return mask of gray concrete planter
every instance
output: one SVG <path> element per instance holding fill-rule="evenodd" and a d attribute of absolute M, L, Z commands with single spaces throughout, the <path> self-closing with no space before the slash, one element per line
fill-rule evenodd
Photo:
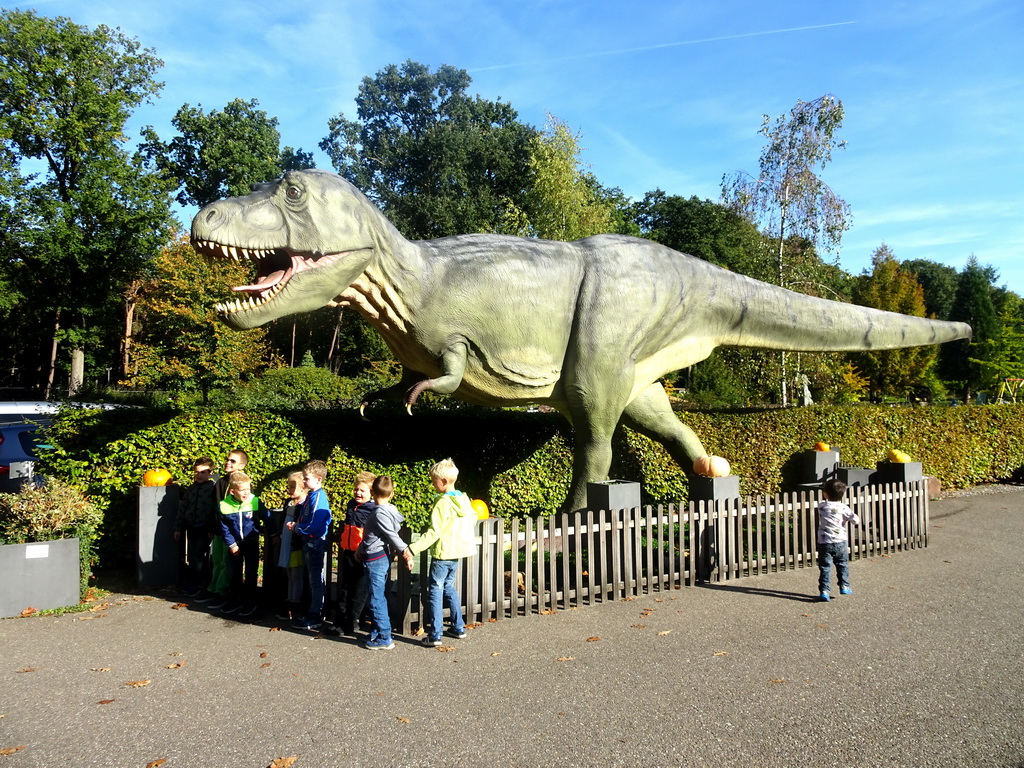
<path fill-rule="evenodd" d="M 80 595 L 80 542 L 78 537 L 37 543 L 0 545 L 0 617 L 18 616 L 27 608 L 45 610 L 78 604 Z"/>

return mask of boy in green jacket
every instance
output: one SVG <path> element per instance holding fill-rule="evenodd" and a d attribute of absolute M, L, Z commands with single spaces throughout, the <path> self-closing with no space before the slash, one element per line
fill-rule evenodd
<path fill-rule="evenodd" d="M 421 642 L 427 647 L 440 647 L 443 630 L 443 608 L 446 603 L 450 611 L 450 635 L 459 639 L 466 638 L 465 626 L 461 608 L 461 599 L 455 587 L 459 559 L 476 554 L 475 529 L 477 516 L 468 496 L 454 487 L 458 476 L 458 469 L 451 459 L 446 459 L 432 466 L 430 473 L 433 486 L 439 495 L 431 510 L 429 527 L 420 538 L 402 553 L 410 570 L 413 566 L 413 556 L 430 547 L 431 561 L 429 576 L 429 608 L 424 628 L 427 633 Z"/>

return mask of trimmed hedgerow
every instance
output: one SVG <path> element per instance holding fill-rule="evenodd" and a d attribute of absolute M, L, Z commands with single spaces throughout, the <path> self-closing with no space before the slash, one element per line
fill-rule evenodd
<path fill-rule="evenodd" d="M 81 486 L 103 514 L 101 554 L 104 558 L 134 556 L 135 490 L 145 469 L 163 467 L 186 482 L 195 456 L 210 455 L 218 464 L 233 447 L 247 450 L 257 492 L 271 506 L 282 502 L 287 474 L 311 457 L 326 460 L 330 471 L 325 485 L 336 513 L 344 509 L 355 473 L 364 469 L 396 478 L 396 502 L 414 531 L 424 527 L 434 495 L 427 472 L 433 462 L 451 456 L 462 471 L 457 487 L 488 502 L 493 514 L 507 518 L 553 513 L 565 498 L 571 474 L 572 430 L 560 415 L 466 407 L 423 409 L 411 418 L 400 409 L 380 403 L 368 423 L 353 409 L 291 412 L 202 411 L 175 415 L 153 411 L 77 411 L 59 416 L 48 434 L 55 447 L 44 460 L 44 472 Z M 772 494 L 800 483 L 801 454 L 820 440 L 840 447 L 844 465 L 874 467 L 891 447 L 903 450 L 949 488 L 1019 478 L 1024 462 L 1024 405 L 890 408 L 854 405 L 762 410 L 730 413 L 698 412 L 679 414 L 712 453 L 728 457 L 744 494 Z M 611 477 L 641 481 L 644 504 L 681 503 L 687 499 L 687 476 L 660 445 L 625 428 L 615 434 Z"/>

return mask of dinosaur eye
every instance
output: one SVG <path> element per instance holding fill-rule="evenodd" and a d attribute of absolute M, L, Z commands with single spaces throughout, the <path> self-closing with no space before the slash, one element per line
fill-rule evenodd
<path fill-rule="evenodd" d="M 286 195 L 289 200 L 296 201 L 300 199 L 302 195 L 302 190 L 295 186 L 289 186 L 286 191 Z"/>

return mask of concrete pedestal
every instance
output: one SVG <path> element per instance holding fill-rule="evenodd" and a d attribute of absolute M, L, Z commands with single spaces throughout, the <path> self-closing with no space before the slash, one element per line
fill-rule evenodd
<path fill-rule="evenodd" d="M 731 475 L 724 477 L 711 477 L 692 475 L 689 478 L 689 500 L 693 502 L 703 501 L 708 502 L 717 502 L 739 498 L 739 476 Z"/>
<path fill-rule="evenodd" d="M 140 586 L 165 586 L 177 583 L 179 563 L 179 544 L 173 539 L 173 526 L 178 507 L 179 488 L 176 484 L 167 486 L 139 487 L 138 492 L 138 546 L 137 550 L 138 582 Z"/>
<path fill-rule="evenodd" d="M 608 510 L 631 509 L 640 507 L 640 484 L 636 482 L 620 480 L 610 480 L 587 484 L 587 508 L 593 510 Z"/>

